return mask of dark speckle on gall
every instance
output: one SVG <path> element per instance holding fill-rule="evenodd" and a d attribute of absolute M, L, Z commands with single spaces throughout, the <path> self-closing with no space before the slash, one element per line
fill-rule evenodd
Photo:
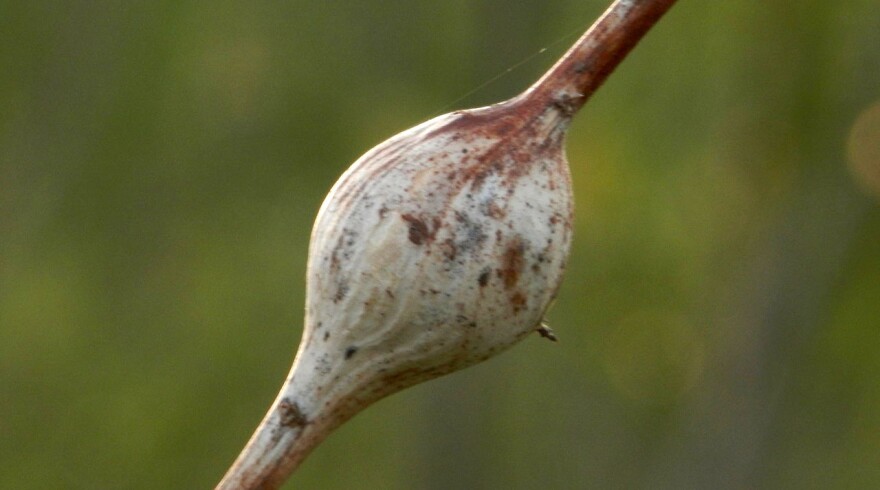
<path fill-rule="evenodd" d="M 350 346 L 345 350 L 344 354 L 344 358 L 347 360 L 352 358 L 357 351 L 358 349 L 354 346 Z"/>
<path fill-rule="evenodd" d="M 488 283 L 490 276 L 490 272 L 489 270 L 486 270 L 482 271 L 478 278 L 478 283 L 481 288 L 486 286 Z"/>

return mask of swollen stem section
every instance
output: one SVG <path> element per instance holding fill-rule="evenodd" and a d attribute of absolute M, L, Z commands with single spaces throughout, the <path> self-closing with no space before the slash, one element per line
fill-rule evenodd
<path fill-rule="evenodd" d="M 216 489 L 222 490 L 278 489 L 287 477 L 331 431 L 369 403 L 390 393 L 449 371 L 444 365 L 442 370 L 431 371 L 431 366 L 413 365 L 398 374 L 400 379 L 358 377 L 370 364 L 358 364 L 360 370 L 345 362 L 369 363 L 369 359 L 362 354 L 349 361 L 354 351 L 345 354 L 342 363 L 326 371 L 317 368 L 321 358 L 307 355 L 304 347 L 311 337 L 304 335 L 303 342 L 287 381 L 269 411 L 245 448 Z M 521 111 L 533 111 L 534 116 L 547 113 L 547 107 L 556 107 L 564 117 L 559 120 L 567 121 L 604 81 L 634 46 L 673 4 L 676 0 L 617 0 L 603 15 L 543 77 L 519 97 L 516 104 L 509 106 Z M 405 215 L 400 218 L 410 222 L 409 242 L 418 247 L 430 235 L 426 223 L 415 218 L 409 220 Z M 514 269 L 519 271 L 522 252 L 512 248 Z M 348 384 L 340 384 L 334 376 L 342 372 L 350 373 Z M 520 294 L 512 298 L 521 308 L 524 296 Z M 485 286 L 487 277 L 479 280 L 481 288 Z M 335 334 L 332 342 L 339 342 Z M 303 361 L 304 369 L 297 369 Z M 483 121 L 479 117 L 470 121 Z M 382 295 L 383 301 L 391 301 Z"/>

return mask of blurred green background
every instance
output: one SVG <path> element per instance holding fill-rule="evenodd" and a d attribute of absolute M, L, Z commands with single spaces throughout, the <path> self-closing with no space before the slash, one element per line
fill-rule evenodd
<path fill-rule="evenodd" d="M 305 260 L 311 222 L 326 191 L 348 164 L 376 143 L 441 111 L 483 105 L 513 96 L 537 78 L 607 5 L 607 0 L 248 2 L 244 1 L 0 1 L 0 489 L 211 489 L 264 414 L 289 368 L 302 328 Z M 287 488 L 442 489 L 715 488 L 880 488 L 880 18 L 875 0 L 680 1 L 579 114 L 567 144 L 577 202 L 575 240 L 566 280 L 548 320 L 562 340 L 556 345 L 536 337 L 481 365 L 397 394 L 368 409 L 330 437 L 293 476 Z M 463 99 L 459 97 L 499 74 L 505 75 Z"/>

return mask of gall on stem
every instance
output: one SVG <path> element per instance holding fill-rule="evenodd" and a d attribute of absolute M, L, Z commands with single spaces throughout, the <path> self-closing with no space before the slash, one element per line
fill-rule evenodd
<path fill-rule="evenodd" d="M 573 203 L 569 171 L 563 145 L 570 120 L 656 21 L 674 4 L 674 0 L 617 0 L 548 72 L 522 94 L 499 104 L 439 116 L 388 139 L 363 155 L 337 181 L 323 203 L 313 228 L 308 256 L 305 328 L 291 371 L 261 424 L 216 489 L 278 489 L 311 451 L 337 427 L 375 401 L 407 387 L 470 366 L 499 353 L 533 332 L 555 338 L 541 321 L 560 284 L 571 244 Z"/>

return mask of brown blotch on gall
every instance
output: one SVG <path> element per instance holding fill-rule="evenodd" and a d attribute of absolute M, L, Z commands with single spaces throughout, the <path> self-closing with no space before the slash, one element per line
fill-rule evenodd
<path fill-rule="evenodd" d="M 482 207 L 483 214 L 494 219 L 503 219 L 506 215 L 506 211 L 501 207 L 494 201 L 490 201 L 485 203 Z"/>
<path fill-rule="evenodd" d="M 506 289 L 510 289 L 516 285 L 524 265 L 524 244 L 518 239 L 511 242 L 506 248 L 502 258 L 502 267 L 498 270 L 498 274 L 502 281 Z"/>
<path fill-rule="evenodd" d="M 404 214 L 400 216 L 408 225 L 408 237 L 411 242 L 416 245 L 421 245 L 431 239 L 429 228 L 421 219 L 415 217 L 410 214 Z"/>
<path fill-rule="evenodd" d="M 510 300 L 513 308 L 514 313 L 516 314 L 523 310 L 526 306 L 527 300 L 525 296 L 521 291 L 518 291 L 512 295 Z"/>

